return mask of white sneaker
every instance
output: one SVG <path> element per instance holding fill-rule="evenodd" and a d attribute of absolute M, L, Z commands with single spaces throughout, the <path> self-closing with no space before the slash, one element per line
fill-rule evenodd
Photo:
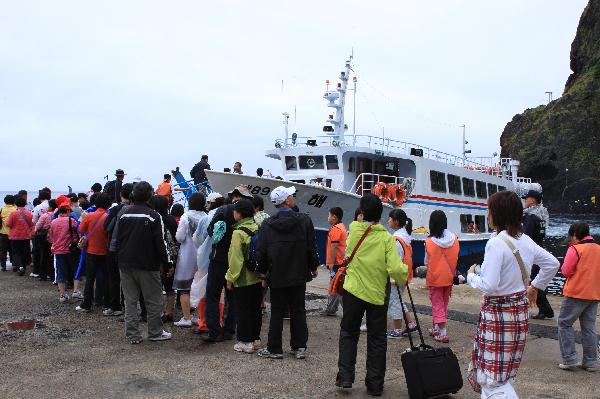
<path fill-rule="evenodd" d="M 69 299 L 68 295 L 63 295 L 59 297 L 59 302 L 61 303 L 65 303 L 69 301 Z"/>
<path fill-rule="evenodd" d="M 360 331 L 362 332 L 366 332 L 367 330 L 367 326 L 366 324 L 362 324 L 360 327 Z"/>
<path fill-rule="evenodd" d="M 160 336 L 154 337 L 149 338 L 150 341 L 161 341 L 170 340 L 172 337 L 172 333 L 168 332 L 163 330 Z"/>
<path fill-rule="evenodd" d="M 104 309 L 102 313 L 105 316 L 113 316 L 114 314 L 113 310 L 109 308 L 108 309 Z"/>
<path fill-rule="evenodd" d="M 192 325 L 192 320 L 186 320 L 185 318 L 181 318 L 181 319 L 173 324 L 178 327 L 190 328 Z"/>
<path fill-rule="evenodd" d="M 83 295 L 80 291 L 73 291 L 72 296 L 70 296 L 74 299 L 81 300 L 83 300 L 84 296 Z"/>
<path fill-rule="evenodd" d="M 200 325 L 199 324 L 199 320 L 197 316 L 192 316 L 191 319 L 192 324 L 196 326 Z"/>
<path fill-rule="evenodd" d="M 244 343 L 246 342 L 238 342 L 234 345 L 234 349 L 236 352 L 253 353 L 255 352 L 254 346 L 252 342 Z"/>
<path fill-rule="evenodd" d="M 33 273 L 34 272 L 30 273 L 30 277 L 34 277 L 35 278 L 39 277 L 39 274 Z"/>
<path fill-rule="evenodd" d="M 581 367 L 581 363 L 574 363 L 570 364 L 566 363 L 561 363 L 557 366 L 561 369 L 564 370 L 574 370 Z"/>
<path fill-rule="evenodd" d="M 90 312 L 90 310 L 88 309 L 86 309 L 78 305 L 79 306 L 76 306 L 75 310 L 79 312 L 86 313 Z"/>

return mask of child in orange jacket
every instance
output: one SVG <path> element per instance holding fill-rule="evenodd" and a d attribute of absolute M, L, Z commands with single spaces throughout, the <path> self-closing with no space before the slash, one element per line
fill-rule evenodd
<path fill-rule="evenodd" d="M 439 209 L 431 213 L 429 224 L 430 235 L 425 244 L 425 258 L 424 262 L 427 267 L 426 285 L 427 285 L 432 306 L 433 322 L 435 326 L 429 331 L 436 341 L 444 343 L 449 343 L 446 327 L 448 305 L 452 290 L 453 282 L 456 272 L 459 250 L 459 245 L 457 237 L 447 229 L 447 218 L 444 212 Z"/>

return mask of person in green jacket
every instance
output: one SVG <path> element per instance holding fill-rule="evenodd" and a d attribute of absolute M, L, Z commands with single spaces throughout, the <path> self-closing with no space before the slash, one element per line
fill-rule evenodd
<path fill-rule="evenodd" d="M 252 353 L 260 348 L 260 335 L 262 323 L 262 311 L 261 307 L 262 297 L 262 281 L 256 274 L 248 270 L 245 266 L 245 262 L 249 257 L 249 250 L 252 236 L 257 233 L 258 227 L 254 220 L 254 206 L 250 200 L 240 200 L 234 206 L 234 218 L 236 222 L 233 227 L 232 239 L 228 254 L 228 262 L 229 266 L 225 276 L 228 290 L 232 290 L 237 311 L 237 342 L 234 346 L 234 350 L 238 352 Z"/>
<path fill-rule="evenodd" d="M 380 396 L 383 391 L 386 363 L 387 340 L 386 336 L 387 320 L 387 303 L 386 299 L 390 278 L 400 285 L 407 281 L 409 267 L 400 259 L 392 236 L 383 225 L 379 224 L 383 209 L 382 201 L 374 194 L 367 194 L 361 200 L 360 205 L 364 218 L 363 222 L 356 221 L 351 224 L 347 244 L 347 253 L 352 254 L 362 237 L 365 237 L 348 266 L 344 283 L 343 306 L 343 315 L 340 328 L 338 367 L 336 386 L 345 389 L 351 389 L 355 379 L 355 368 L 361 321 L 366 311 L 367 329 L 367 352 L 365 385 L 370 396 Z"/>

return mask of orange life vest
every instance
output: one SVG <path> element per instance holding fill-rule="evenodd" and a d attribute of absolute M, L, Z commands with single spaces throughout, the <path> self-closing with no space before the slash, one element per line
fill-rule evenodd
<path fill-rule="evenodd" d="M 425 247 L 428 259 L 428 266 L 426 278 L 426 285 L 429 287 L 445 287 L 453 285 L 453 281 L 456 271 L 458 256 L 460 248 L 458 240 L 456 237 L 452 246 L 448 248 L 442 248 L 435 244 L 430 236 L 425 243 Z"/>
<path fill-rule="evenodd" d="M 589 300 L 600 300 L 600 245 L 593 243 L 585 243 L 583 244 L 577 244 L 573 246 L 579 256 L 579 260 L 576 266 L 575 273 L 567 279 L 563 289 L 563 295 L 567 297 Z"/>
<path fill-rule="evenodd" d="M 394 236 L 395 239 L 399 242 L 403 249 L 404 256 L 403 257 L 403 261 L 408 267 L 408 277 L 407 281 L 409 284 L 412 280 L 413 276 L 413 262 L 412 258 L 413 254 L 413 250 L 411 245 L 405 243 L 400 237 Z"/>

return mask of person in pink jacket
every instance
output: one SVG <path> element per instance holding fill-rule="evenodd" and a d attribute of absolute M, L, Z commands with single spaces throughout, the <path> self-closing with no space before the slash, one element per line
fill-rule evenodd
<path fill-rule="evenodd" d="M 8 236 L 10 241 L 14 259 L 14 263 L 13 267 L 18 267 L 20 277 L 25 274 L 26 268 L 31 262 L 31 241 L 33 226 L 31 212 L 25 209 L 27 202 L 24 197 L 19 196 L 15 199 L 15 203 L 17 210 L 9 215 L 6 225 L 10 229 Z"/>
<path fill-rule="evenodd" d="M 69 266 L 73 259 L 70 253 L 70 246 L 78 241 L 77 224 L 70 216 L 70 206 L 59 206 L 58 217 L 51 222 L 47 237 L 48 241 L 52 244 L 51 249 L 56 259 L 56 279 L 60 294 L 59 303 L 65 303 L 69 301 L 69 296 L 65 291 L 66 274 Z"/>

